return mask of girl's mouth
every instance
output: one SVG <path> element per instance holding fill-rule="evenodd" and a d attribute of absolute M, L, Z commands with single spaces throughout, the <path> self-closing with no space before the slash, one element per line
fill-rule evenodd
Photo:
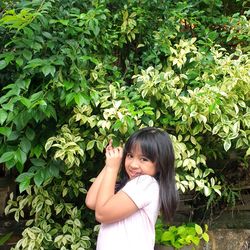
<path fill-rule="evenodd" d="M 134 178 L 142 174 L 137 172 L 131 171 L 129 171 L 130 175 L 130 178 Z"/>

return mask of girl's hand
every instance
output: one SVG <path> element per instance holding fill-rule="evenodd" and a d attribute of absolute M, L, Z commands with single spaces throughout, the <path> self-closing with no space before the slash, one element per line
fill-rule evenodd
<path fill-rule="evenodd" d="M 112 144 L 112 138 L 106 148 L 106 166 L 107 168 L 119 171 L 119 170 L 121 163 L 123 153 L 123 149 L 122 147 L 118 147 L 114 148 Z"/>

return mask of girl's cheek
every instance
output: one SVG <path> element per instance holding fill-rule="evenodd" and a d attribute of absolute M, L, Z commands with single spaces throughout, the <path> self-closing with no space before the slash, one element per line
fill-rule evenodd
<path fill-rule="evenodd" d="M 125 166 L 127 166 L 129 164 L 129 160 L 127 158 L 125 161 Z"/>

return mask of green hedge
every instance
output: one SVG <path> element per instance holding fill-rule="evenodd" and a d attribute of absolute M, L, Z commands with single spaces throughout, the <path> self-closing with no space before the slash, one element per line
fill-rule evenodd
<path fill-rule="evenodd" d="M 21 239 L 15 249 L 88 249 L 94 246 L 95 233 L 93 229 L 95 222 L 92 213 L 85 208 L 84 197 L 91 179 L 101 169 L 104 160 L 102 152 L 111 137 L 118 146 L 134 131 L 143 126 L 158 126 L 169 132 L 175 145 L 177 171 L 176 178 L 180 192 L 193 192 L 204 199 L 208 208 L 219 200 L 234 204 L 236 195 L 233 190 L 234 183 L 224 170 L 231 171 L 230 160 L 244 171 L 249 165 L 250 145 L 250 89 L 249 14 L 246 1 L 209 1 L 205 0 L 175 1 L 124 1 L 34 0 L 30 1 L 6 1 L 1 10 L 0 29 L 0 84 L 1 90 L 0 105 L 0 164 L 17 177 L 20 193 L 18 197 L 11 196 L 5 213 L 14 213 L 15 219 L 31 217 Z"/>

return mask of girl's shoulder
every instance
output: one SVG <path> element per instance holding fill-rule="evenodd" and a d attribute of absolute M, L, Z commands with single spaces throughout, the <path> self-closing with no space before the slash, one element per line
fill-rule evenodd
<path fill-rule="evenodd" d="M 153 182 L 157 183 L 157 181 L 154 177 L 149 175 L 143 174 L 144 175 L 140 175 L 131 180 L 131 181 L 135 180 L 133 181 L 144 182 L 151 182 L 155 183 Z"/>
<path fill-rule="evenodd" d="M 154 206 L 158 206 L 159 200 L 159 185 L 157 181 L 154 177 L 147 175 L 140 175 L 127 182 L 127 183 L 122 189 L 122 191 L 126 193 L 134 202 L 137 206 L 138 208 L 142 208 L 147 206 L 151 204 Z"/>
<path fill-rule="evenodd" d="M 153 177 L 149 175 L 141 175 L 139 176 L 138 176 L 134 178 L 133 179 L 128 181 L 126 185 L 131 185 L 136 186 L 147 187 L 154 186 L 156 189 L 159 185 L 156 179 Z"/>

